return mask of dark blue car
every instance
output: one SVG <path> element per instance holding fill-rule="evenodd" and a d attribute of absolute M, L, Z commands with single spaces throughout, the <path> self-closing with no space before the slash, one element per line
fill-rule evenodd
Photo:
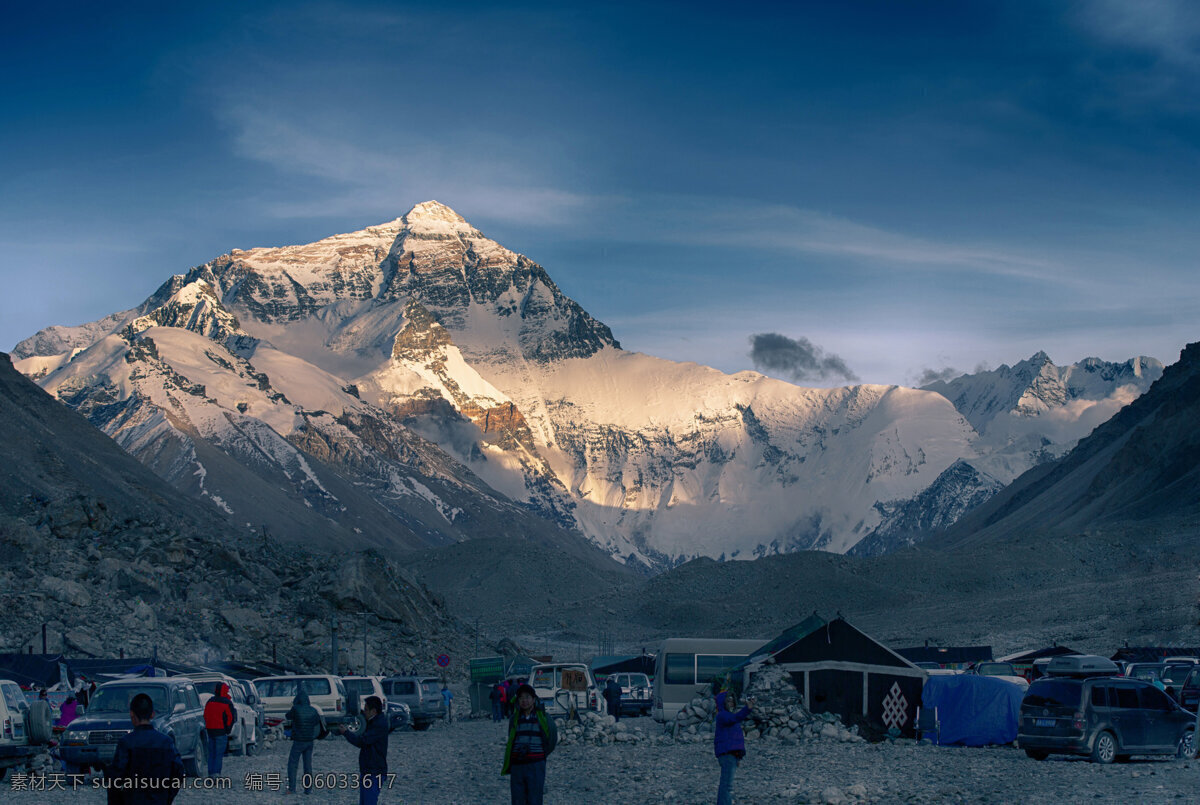
<path fill-rule="evenodd" d="M 67 727 L 60 740 L 60 754 L 70 772 L 78 772 L 82 767 L 101 768 L 112 762 L 117 742 L 133 728 L 129 716 L 129 703 L 137 694 L 145 693 L 154 701 L 155 716 L 152 723 L 157 730 L 173 738 L 189 775 L 202 776 L 207 773 L 206 743 L 202 708 L 195 685 L 185 677 L 141 678 L 110 682 L 98 687 L 89 704 L 86 714 L 75 719 Z"/>

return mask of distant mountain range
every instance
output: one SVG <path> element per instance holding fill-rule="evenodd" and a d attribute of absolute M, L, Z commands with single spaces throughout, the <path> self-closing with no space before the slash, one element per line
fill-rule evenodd
<path fill-rule="evenodd" d="M 562 293 L 542 267 L 488 239 L 449 208 L 427 201 L 395 221 L 301 246 L 237 250 L 169 279 L 140 306 L 79 327 L 49 327 L 16 346 L 16 366 L 179 489 L 204 499 L 245 532 L 262 531 L 315 547 L 407 550 L 485 537 L 530 539 L 569 553 L 581 551 L 580 534 L 620 561 L 661 571 L 693 557 L 746 558 L 803 550 L 886 552 L 953 522 L 1029 468 L 1062 455 L 1090 430 L 1139 395 L 1162 373 L 1161 363 L 1144 357 L 1114 365 L 1093 359 L 1059 369 L 1044 356 L 921 389 L 871 385 L 829 389 L 802 388 L 752 372 L 732 374 L 622 350 L 610 330 Z"/>

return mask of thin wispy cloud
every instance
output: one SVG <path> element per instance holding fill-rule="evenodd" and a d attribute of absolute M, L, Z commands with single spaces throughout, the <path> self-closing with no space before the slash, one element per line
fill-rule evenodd
<path fill-rule="evenodd" d="M 1191 70 L 1200 69 L 1200 7 L 1192 0 L 1090 0 L 1079 6 L 1079 18 L 1085 28 L 1111 44 L 1149 51 L 1167 64 Z"/>

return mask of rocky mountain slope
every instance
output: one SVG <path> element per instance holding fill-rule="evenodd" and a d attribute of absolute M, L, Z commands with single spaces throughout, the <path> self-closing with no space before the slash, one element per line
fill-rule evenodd
<path fill-rule="evenodd" d="M 977 500 L 1052 453 L 1055 442 L 1034 428 L 1017 440 L 991 436 L 1004 408 L 985 395 L 870 385 L 807 390 L 748 371 L 732 375 L 623 350 L 608 329 L 562 293 L 541 266 L 487 238 L 446 206 L 426 201 L 393 222 L 299 246 L 237 250 L 170 279 L 139 307 L 78 328 L 48 328 L 17 346 L 18 367 L 177 487 L 205 499 L 242 526 L 318 547 L 353 546 L 399 551 L 487 536 L 524 537 L 566 547 L 580 533 L 621 561 L 661 570 L 696 556 L 746 558 L 814 548 L 842 553 L 872 533 L 874 550 L 889 550 L 914 524 L 947 523 L 962 513 L 964 493 Z M 1042 382 L 1041 422 L 1082 420 L 1071 401 L 1112 394 L 1067 375 L 1058 397 Z"/>
<path fill-rule="evenodd" d="M 991 644 L 999 653 L 1057 642 L 1079 650 L 1109 652 L 1126 641 L 1134 645 L 1194 645 L 1200 638 L 1200 457 L 1200 344 L 1194 344 L 1142 395 L 1059 460 L 1033 469 L 945 532 L 914 547 L 881 556 L 859 557 L 807 552 L 734 563 L 701 558 L 644 581 L 599 592 L 576 605 L 566 603 L 557 609 L 568 638 L 584 639 L 596 630 L 620 623 L 627 648 L 670 635 L 769 637 L 816 610 L 828 618 L 840 611 L 857 626 L 890 645 L 915 645 L 927 639 L 942 645 Z"/>
<path fill-rule="evenodd" d="M 467 629 L 405 571 L 376 554 L 347 553 L 336 559 L 231 529 L 219 510 L 173 488 L 88 423 L 15 371 L 7 355 L 0 354 L 0 415 L 6 437 L 0 441 L 0 605 L 6 614 L 0 637 L 0 650 L 18 651 L 27 645 L 40 650 L 41 624 L 48 624 L 49 650 L 104 656 L 150 654 L 156 647 L 164 658 L 195 662 L 234 655 L 249 660 L 278 659 L 295 667 L 328 667 L 331 614 L 343 611 L 342 651 L 362 657 L 358 612 L 365 608 L 376 614 L 367 651 L 376 667 L 398 668 L 418 657 L 429 664 L 433 649 L 465 652 Z"/>

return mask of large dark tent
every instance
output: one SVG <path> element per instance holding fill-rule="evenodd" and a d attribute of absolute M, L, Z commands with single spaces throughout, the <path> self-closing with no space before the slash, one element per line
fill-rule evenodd
<path fill-rule="evenodd" d="M 813 712 L 830 712 L 851 723 L 864 720 L 883 730 L 896 726 L 904 735 L 912 736 L 916 709 L 927 674 L 890 649 L 866 635 L 840 617 L 828 623 L 814 614 L 765 645 L 742 666 L 750 679 L 769 658 L 789 672 L 807 707 Z"/>

